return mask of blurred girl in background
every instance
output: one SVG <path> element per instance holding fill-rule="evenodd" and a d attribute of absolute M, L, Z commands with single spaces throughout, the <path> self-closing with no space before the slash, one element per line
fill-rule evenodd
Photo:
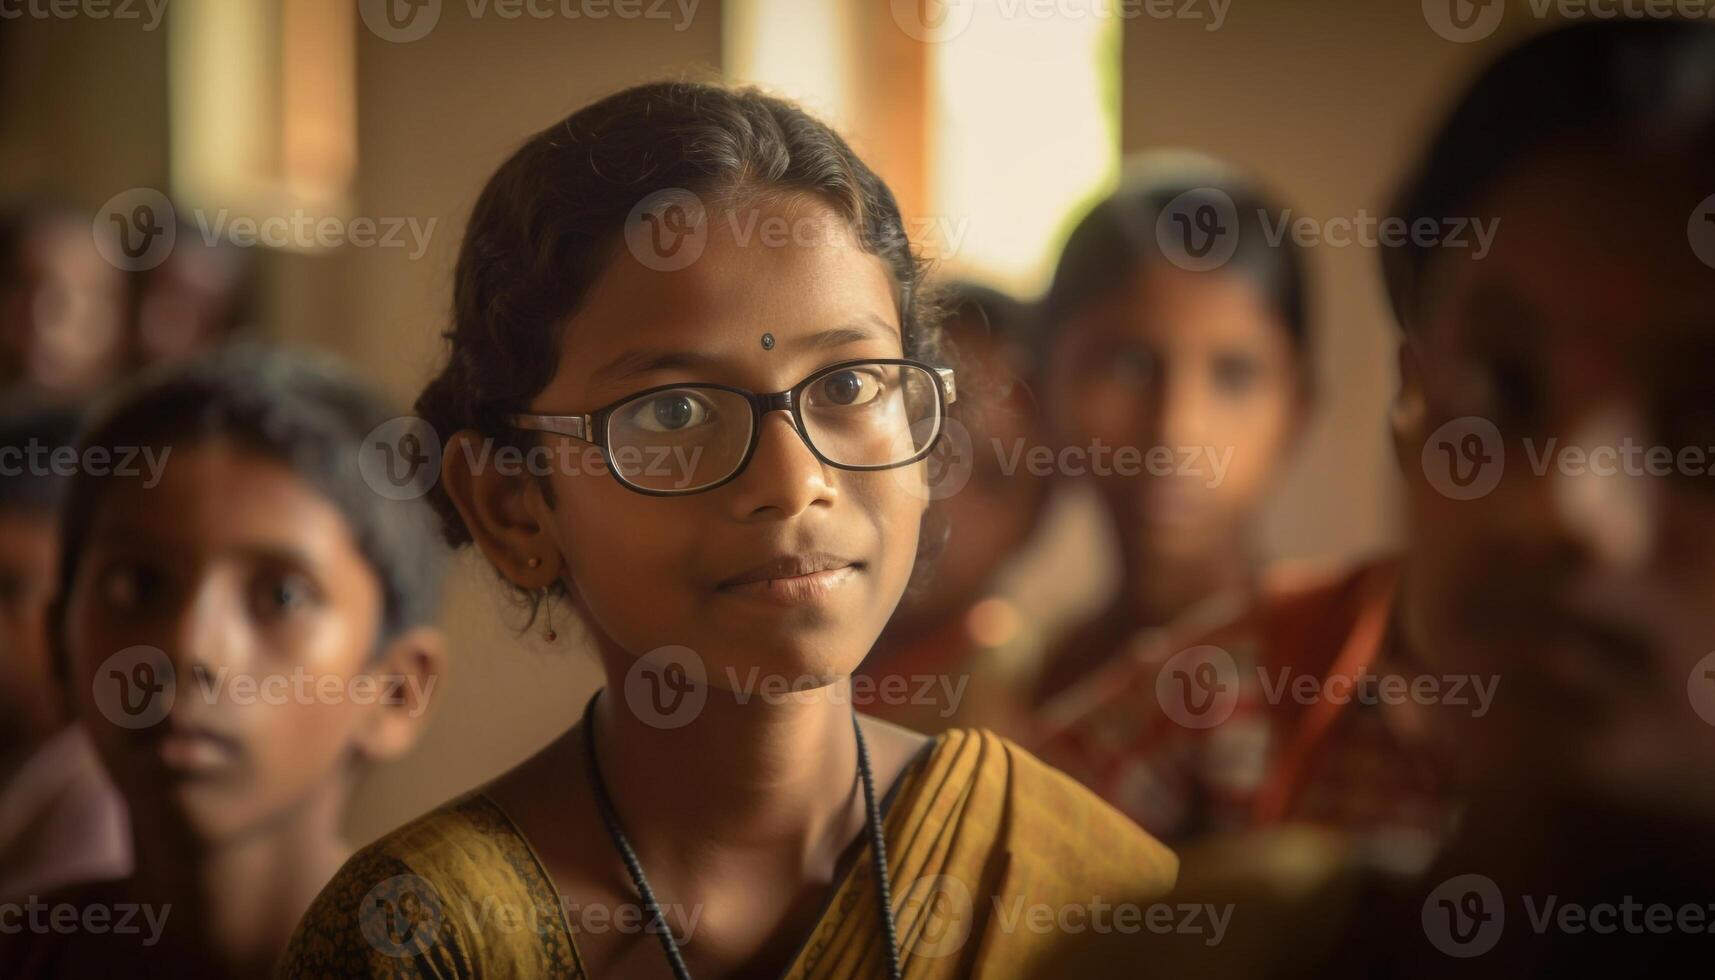
<path fill-rule="evenodd" d="M 1037 749 L 1163 838 L 1182 844 L 1206 836 L 1301 820 L 1350 830 L 1407 867 L 1426 862 L 1451 821 L 1446 763 L 1414 709 L 1363 695 L 1364 679 L 1411 669 L 1392 633 L 1398 566 L 1393 559 L 1371 560 L 1343 570 L 1262 574 L 1253 549 L 1254 522 L 1305 421 L 1310 402 L 1301 256 L 1283 228 L 1284 214 L 1235 178 L 1206 163 L 1192 174 L 1132 182 L 1075 232 L 1050 295 L 1050 324 L 1059 323 L 1051 405 L 1070 437 L 1170 449 L 1174 460 L 1198 460 L 1190 474 L 1097 480 L 1117 525 L 1125 575 L 1113 608 L 1070 638 L 1044 672 Z M 1074 303 L 1116 276 L 1123 285 L 1096 302 Z"/>
<path fill-rule="evenodd" d="M 1290 459 L 1310 412 L 1312 371 L 1302 255 L 1289 237 L 1271 242 L 1268 223 L 1280 211 L 1228 168 L 1199 156 L 1158 153 L 1131 165 L 1119 189 L 1078 223 L 1063 252 L 1044 303 L 1039 349 L 1046 377 L 1042 393 L 1051 436 L 1064 457 L 1085 468 L 1107 511 L 1120 561 L 1120 582 L 1109 607 L 1056 644 L 1042 666 L 1033 699 L 1040 707 L 1137 643 L 1167 631 L 1215 625 L 1252 604 L 1260 586 L 1256 535 L 1261 509 Z"/>

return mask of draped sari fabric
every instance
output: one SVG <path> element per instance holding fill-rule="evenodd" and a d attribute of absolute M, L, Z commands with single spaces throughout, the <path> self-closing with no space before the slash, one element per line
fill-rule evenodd
<path fill-rule="evenodd" d="M 1024 978 L 1056 976 L 1069 959 L 1123 976 L 1138 971 L 1147 932 L 1112 921 L 1114 908 L 1144 909 L 1171 888 L 1178 868 L 1174 854 L 1094 795 L 1001 737 L 982 730 L 955 730 L 942 734 L 900 779 L 883 821 L 903 973 L 911 980 L 963 977 Z M 448 803 L 357 853 L 324 890 L 298 927 L 282 969 L 284 977 L 581 977 L 589 975 L 562 913 L 565 904 L 527 842 L 497 806 L 478 791 Z M 784 975 L 795 980 L 884 977 L 886 956 L 867 842 Z M 493 897 L 503 907 L 544 910 L 530 928 L 496 929 L 467 914 L 471 896 Z"/>

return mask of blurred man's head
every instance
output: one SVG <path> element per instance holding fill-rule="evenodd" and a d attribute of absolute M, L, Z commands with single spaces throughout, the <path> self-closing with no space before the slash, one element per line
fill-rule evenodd
<path fill-rule="evenodd" d="M 1412 536 L 1406 623 L 1442 671 L 1500 677 L 1494 712 L 1470 728 L 1480 757 L 1511 777 L 1562 793 L 1715 813 L 1715 659 L 1715 493 L 1715 219 L 1715 27 L 1657 21 L 1590 24 L 1535 37 L 1503 56 L 1464 94 L 1399 194 L 1391 213 L 1414 226 L 1473 219 L 1496 224 L 1492 251 L 1414 244 L 1384 252 L 1388 285 L 1404 334 L 1394 430 L 1407 482 Z"/>
<path fill-rule="evenodd" d="M 41 739 L 62 725 L 66 718 L 64 694 L 55 682 L 50 665 L 46 618 L 57 575 L 56 519 L 69 478 L 54 457 L 56 451 L 74 444 L 78 418 L 73 412 L 54 409 L 14 407 L 0 411 L 0 759 Z"/>

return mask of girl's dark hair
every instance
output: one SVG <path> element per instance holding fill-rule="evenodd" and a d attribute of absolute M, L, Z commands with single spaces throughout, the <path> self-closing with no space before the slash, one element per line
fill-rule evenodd
<path fill-rule="evenodd" d="M 1233 254 L 1210 273 L 1239 275 L 1252 280 L 1285 326 L 1295 351 L 1304 355 L 1310 342 L 1303 251 L 1290 235 L 1273 235 L 1264 220 L 1284 220 L 1284 212 L 1240 174 L 1217 161 L 1195 155 L 1161 154 L 1140 158 L 1129 165 L 1118 189 L 1088 212 L 1074 229 L 1061 254 L 1050 286 L 1042 304 L 1038 350 L 1040 356 L 1073 316 L 1127 283 L 1147 259 L 1172 260 L 1159 243 L 1159 229 L 1168 215 L 1190 201 L 1206 199 L 1224 206 L 1230 199 L 1238 226 L 1233 231 Z"/>
<path fill-rule="evenodd" d="M 969 280 L 952 280 L 937 291 L 938 304 L 948 317 L 965 318 L 984 323 L 991 339 L 1009 343 L 1027 344 L 1032 329 L 1034 312 L 1028 303 L 991 286 Z"/>
<path fill-rule="evenodd" d="M 519 445 L 519 437 L 502 422 L 508 413 L 521 411 L 555 374 L 560 326 L 578 309 L 591 285 L 623 249 L 626 218 L 645 197 L 667 189 L 688 191 L 713 205 L 757 194 L 805 192 L 834 207 L 853 230 L 863 248 L 884 261 L 896 286 L 905 356 L 933 359 L 937 352 L 934 308 L 923 288 L 924 266 L 910 246 L 893 193 L 831 128 L 788 102 L 751 90 L 674 80 L 634 87 L 600 100 L 530 138 L 491 177 L 473 209 L 457 262 L 447 364 L 419 396 L 415 410 L 445 439 L 468 428 L 503 444 Z M 471 540 L 469 531 L 441 485 L 429 493 L 448 543 L 456 548 Z"/>
<path fill-rule="evenodd" d="M 1408 222 L 1467 216 L 1493 184 L 1527 156 L 1556 147 L 1591 143 L 1614 155 L 1644 159 L 1681 158 L 1699 175 L 1715 174 L 1715 25 L 1665 19 L 1589 22 L 1541 33 L 1515 46 L 1489 65 L 1464 92 L 1396 193 L 1388 214 Z M 1420 280 L 1434 250 L 1409 242 L 1381 249 L 1384 276 L 1397 320 L 1410 330 L 1421 308 Z"/>
<path fill-rule="evenodd" d="M 434 621 L 446 552 L 433 537 L 427 509 L 419 499 L 395 500 L 381 494 L 367 482 L 358 461 L 368 433 L 396 415 L 375 393 L 332 361 L 310 355 L 248 345 L 238 345 L 147 372 L 103 406 L 78 443 L 80 458 L 92 447 L 105 447 L 110 465 L 117 466 L 128 453 L 148 446 L 170 468 L 174 451 L 216 440 L 284 464 L 337 507 L 382 587 L 383 608 L 377 646 L 407 629 Z M 88 533 L 114 476 L 79 468 L 70 479 L 60 523 L 61 562 L 58 607 L 62 614 L 75 579 Z"/>

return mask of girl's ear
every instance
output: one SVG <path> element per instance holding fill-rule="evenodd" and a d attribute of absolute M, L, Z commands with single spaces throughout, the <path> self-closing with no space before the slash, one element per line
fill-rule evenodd
<path fill-rule="evenodd" d="M 456 433 L 448 443 L 442 459 L 442 483 L 477 546 L 503 576 L 518 587 L 530 591 L 546 588 L 558 580 L 562 558 L 555 541 L 539 516 L 549 512 L 538 483 L 525 466 L 498 466 L 495 459 L 498 449 L 489 438 L 469 428 Z"/>
<path fill-rule="evenodd" d="M 414 745 L 424 729 L 436 688 L 447 665 L 446 640 L 440 630 L 432 627 L 419 627 L 404 632 L 390 641 L 368 671 L 377 681 L 377 697 L 371 711 L 356 730 L 357 750 L 367 761 L 382 762 L 397 758 Z"/>
<path fill-rule="evenodd" d="M 1414 474 L 1422 474 L 1422 467 L 1419 461 L 1423 445 L 1428 434 L 1423 431 L 1427 414 L 1423 386 L 1422 367 L 1416 346 L 1409 336 L 1401 341 L 1398 352 L 1399 387 L 1389 413 L 1390 430 L 1397 462 L 1402 473 L 1409 479 Z"/>

